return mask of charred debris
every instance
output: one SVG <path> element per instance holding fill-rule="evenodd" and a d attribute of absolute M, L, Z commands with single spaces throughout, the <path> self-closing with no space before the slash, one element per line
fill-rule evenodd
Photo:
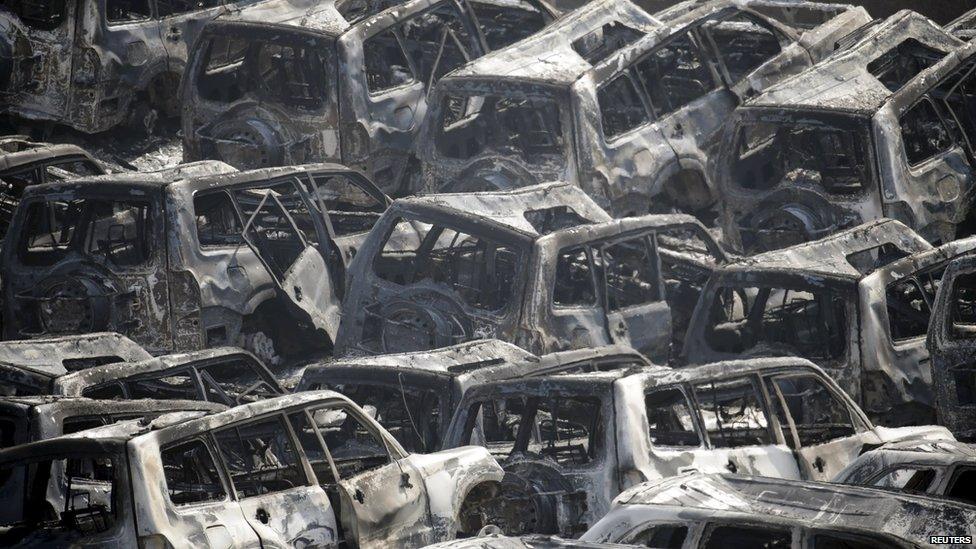
<path fill-rule="evenodd" d="M 653 13 L 625 0 L 348 0 L 0 0 L 0 145 L 0 545 L 15 547 L 676 547 L 969 547 L 976 535 L 976 121 L 976 52 L 973 11 L 943 27 L 911 10 L 877 20 L 862 6 L 789 0 L 688 0 Z"/>

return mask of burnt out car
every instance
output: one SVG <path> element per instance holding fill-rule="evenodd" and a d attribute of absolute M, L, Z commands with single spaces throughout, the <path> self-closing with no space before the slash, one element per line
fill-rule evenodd
<path fill-rule="evenodd" d="M 874 487 L 914 494 L 925 494 L 935 497 L 942 497 L 976 506 L 976 448 L 968 444 L 948 441 L 921 442 L 907 441 L 888 444 L 860 455 L 834 478 L 833 482 Z"/>
<path fill-rule="evenodd" d="M 976 507 L 924 497 L 890 493 L 881 490 L 815 482 L 799 482 L 757 477 L 692 474 L 636 487 L 619 496 L 612 511 L 581 538 L 587 542 L 613 541 L 651 547 L 718 549 L 755 547 L 820 549 L 845 548 L 903 549 L 943 546 L 960 548 L 969 547 L 976 532 Z"/>
<path fill-rule="evenodd" d="M 871 20 L 863 8 L 834 4 L 720 0 L 706 3 L 688 2 L 655 15 L 662 24 L 649 28 L 638 26 L 641 19 L 597 1 L 567 15 L 542 32 L 512 47 L 473 62 L 442 79 L 431 96 L 428 118 L 417 142 L 427 191 L 435 192 L 506 189 L 552 180 L 572 181 L 617 217 L 680 210 L 714 220 L 711 208 L 717 195 L 707 169 L 724 121 L 741 100 L 827 56 L 836 40 Z"/>
<path fill-rule="evenodd" d="M 184 160 L 218 159 L 243 169 L 317 161 L 341 162 L 370 174 L 391 195 L 411 191 L 417 167 L 411 159 L 412 144 L 426 112 L 426 91 L 442 75 L 485 52 L 511 44 L 545 26 L 552 16 L 543 3 L 517 0 L 410 0 L 402 2 L 324 2 L 298 18 L 256 7 L 221 16 L 207 26 L 190 56 L 181 91 Z"/>
<path fill-rule="evenodd" d="M 697 298 L 697 282 L 727 257 L 700 222 L 687 215 L 656 215 L 614 220 L 577 187 L 564 183 L 540 185 L 507 191 L 447 194 L 398 199 L 377 223 L 348 269 L 350 284 L 343 306 L 343 316 L 335 348 L 338 356 L 361 353 L 374 354 L 432 349 L 475 339 L 495 338 L 514 343 L 535 354 L 610 344 L 625 344 L 658 361 L 668 360 L 672 338 L 672 311 L 687 307 Z"/>
<path fill-rule="evenodd" d="M 657 367 L 528 378 L 483 384 L 468 391 L 460 404 L 445 437 L 445 447 L 469 444 L 484 444 L 507 471 L 498 498 L 485 500 L 478 518 L 502 528 L 507 533 L 554 533 L 576 536 L 610 510 L 611 500 L 625 489 L 645 481 L 673 476 L 691 470 L 761 475 L 790 479 L 828 480 L 866 447 L 900 439 L 952 440 L 949 431 L 939 426 L 892 428 L 875 427 L 853 401 L 820 368 L 801 358 L 763 358 L 724 362 L 681 369 Z"/>
<path fill-rule="evenodd" d="M 127 121 L 149 130 L 159 115 L 177 116 L 179 107 L 177 93 L 187 57 L 187 48 L 194 43 L 204 23 L 219 14 L 251 4 L 298 16 L 317 0 L 48 0 L 1 0 L 0 5 L 0 97 L 5 112 L 24 118 L 55 122 L 89 133 L 103 132 Z"/>
<path fill-rule="evenodd" d="M 974 100 L 976 43 L 963 43 L 931 21 L 913 12 L 904 11 L 868 26 L 838 42 L 838 50 L 829 59 L 777 85 L 738 108 L 728 124 L 714 169 L 722 197 L 721 226 L 731 248 L 749 253 L 778 248 L 826 236 L 838 230 L 882 217 L 899 220 L 933 243 L 949 242 L 958 234 L 971 234 L 971 205 L 976 192 L 974 185 L 976 117 L 971 107 Z"/>
<path fill-rule="evenodd" d="M 935 386 L 935 397 L 939 421 L 946 426 L 961 440 L 976 441 L 976 305 L 976 255 L 968 254 L 954 260 L 945 271 L 941 286 L 933 302 L 932 320 L 927 342 Z"/>
<path fill-rule="evenodd" d="M 327 347 L 336 335 L 346 264 L 390 200 L 362 174 L 339 165 L 321 164 L 240 172 L 221 162 L 205 161 L 153 172 L 120 174 L 33 186 L 27 190 L 18 209 L 0 263 L 4 296 L 4 331 L 9 339 L 111 330 L 127 335 L 155 354 L 233 344 L 249 348 L 271 365 L 279 364 L 283 355 L 309 344 Z"/>
<path fill-rule="evenodd" d="M 385 430 L 349 399 L 328 390 L 280 397 L 212 414 L 188 412 L 167 414 L 150 421 L 129 421 L 0 451 L 0 469 L 28 487 L 26 491 L 1 501 L 9 509 L 0 541 L 5 547 L 41 545 L 52 541 L 104 547 L 301 547 L 356 547 L 415 546 L 453 538 L 458 532 L 458 515 L 470 505 L 470 498 L 500 481 L 503 471 L 483 448 L 469 447 L 428 454 L 408 454 Z M 57 483 L 57 490 L 43 490 L 50 481 Z M 65 499 L 68 487 L 80 496 Z"/>
<path fill-rule="evenodd" d="M 933 304 L 947 265 L 955 257 L 976 249 L 976 238 L 966 238 L 934 248 L 898 221 L 878 220 L 811 242 L 753 256 L 716 269 L 702 293 L 687 332 L 682 358 L 684 363 L 702 363 L 740 357 L 790 355 L 802 356 L 818 363 L 857 401 L 873 421 L 886 425 L 906 425 L 935 422 L 936 392 L 926 344 Z"/>
<path fill-rule="evenodd" d="M 326 389 L 341 392 L 362 406 L 372 406 L 377 412 L 374 418 L 409 451 L 425 452 L 441 447 L 442 438 L 459 403 L 469 389 L 486 382 L 517 378 L 649 366 L 650 362 L 634 350 L 623 346 L 611 346 L 567 351 L 535 356 L 514 345 L 497 340 L 478 340 L 443 348 L 439 350 L 342 359 L 307 366 L 295 391 Z"/>
<path fill-rule="evenodd" d="M 197 401 L 140 399 L 136 400 L 95 400 L 84 398 L 41 396 L 0 398 L 0 449 L 52 438 L 122 421 L 137 418 L 153 417 L 175 411 L 217 411 L 225 409 L 223 405 Z M 0 501 L 13 501 L 27 489 L 17 477 L 0 473 Z M 3 505 L 0 509 L 0 524 L 9 518 L 14 508 Z M 49 482 L 51 490 L 57 490 L 56 482 Z"/>
<path fill-rule="evenodd" d="M 965 41 L 972 40 L 976 35 L 976 10 L 972 10 L 964 13 L 954 20 L 945 25 L 945 29 L 958 38 Z"/>
<path fill-rule="evenodd" d="M 78 177 L 102 175 L 108 173 L 106 169 L 88 153 L 79 147 L 65 144 L 36 143 L 17 138 L 0 138 L 0 240 L 5 235 L 17 205 L 26 187 L 33 185 Z"/>

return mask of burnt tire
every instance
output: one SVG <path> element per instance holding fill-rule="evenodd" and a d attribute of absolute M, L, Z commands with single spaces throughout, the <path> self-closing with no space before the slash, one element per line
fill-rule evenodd
<path fill-rule="evenodd" d="M 235 118 L 220 120 L 208 130 L 205 137 L 206 148 L 205 157 L 220 160 L 241 170 L 278 166 L 284 163 L 284 148 L 281 136 L 265 121 L 254 118 Z"/>
<path fill-rule="evenodd" d="M 384 353 L 396 353 L 422 351 L 448 346 L 469 338 L 471 332 L 463 321 L 464 315 L 459 305 L 450 297 L 437 292 L 421 291 L 406 294 L 390 301 L 383 306 L 380 313 L 382 320 L 380 331 L 380 342 Z"/>
<path fill-rule="evenodd" d="M 111 292 L 94 278 L 80 273 L 52 276 L 40 282 L 34 290 L 34 295 L 38 298 L 36 313 L 38 326 L 44 334 L 81 334 L 108 330 L 111 317 Z"/>
<path fill-rule="evenodd" d="M 485 157 L 475 161 L 464 170 L 451 182 L 438 192 L 466 192 L 499 191 L 510 190 L 534 185 L 539 183 L 538 179 L 520 164 L 503 157 Z"/>

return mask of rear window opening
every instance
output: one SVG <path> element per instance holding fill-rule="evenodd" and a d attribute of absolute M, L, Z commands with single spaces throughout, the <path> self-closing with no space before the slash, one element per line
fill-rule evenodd
<path fill-rule="evenodd" d="M 847 262 L 858 271 L 861 275 L 865 276 L 893 262 L 908 256 L 909 254 L 892 243 L 886 243 L 880 245 L 857 251 L 846 255 Z"/>
<path fill-rule="evenodd" d="M 565 144 L 562 129 L 560 108 L 554 99 L 541 97 L 508 97 L 496 95 L 470 96 L 452 95 L 446 97 L 442 103 L 440 129 L 435 139 L 437 150 L 447 158 L 470 159 L 490 151 L 501 152 L 509 156 L 517 156 L 526 162 L 537 162 L 547 155 L 565 155 Z"/>
<path fill-rule="evenodd" d="M 909 38 L 900 43 L 895 47 L 876 58 L 867 65 L 868 72 L 874 76 L 888 89 L 893 92 L 900 89 L 918 74 L 939 62 L 944 57 L 946 53 L 921 43 L 914 39 Z"/>
<path fill-rule="evenodd" d="M 45 31 L 55 30 L 65 21 L 67 13 L 67 4 L 65 0 L 0 0 L 0 5 L 13 13 L 27 26 L 34 29 Z"/>
<path fill-rule="evenodd" d="M 387 386 L 366 383 L 337 385 L 329 387 L 345 395 L 368 410 L 372 408 L 376 410 L 375 418 L 409 453 L 429 453 L 439 449 L 441 438 L 441 394 L 447 394 L 447 389 L 425 389 L 402 381 L 402 385 Z"/>
<path fill-rule="evenodd" d="M 744 125 L 738 133 L 733 171 L 734 180 L 740 188 L 755 191 L 768 191 L 787 181 L 792 188 L 798 180 L 816 184 L 830 194 L 837 196 L 855 195 L 868 188 L 873 178 L 870 134 L 866 125 L 858 122 L 839 124 L 814 122 L 804 115 L 803 120 L 758 122 Z"/>
<path fill-rule="evenodd" d="M 726 353 L 740 353 L 758 346 L 781 350 L 809 359 L 837 359 L 843 357 L 847 347 L 848 328 L 846 305 L 850 297 L 841 292 L 823 288 L 739 287 L 725 287 L 718 290 L 712 298 L 710 317 L 705 333 L 705 340 L 713 350 Z"/>
<path fill-rule="evenodd" d="M 246 97 L 253 97 L 262 101 L 314 110 L 322 109 L 329 95 L 328 59 L 324 57 L 331 49 L 331 45 L 308 39 L 301 40 L 284 35 L 284 37 L 238 36 L 229 34 L 212 34 L 200 51 L 204 51 L 196 84 L 199 95 L 206 100 L 231 104 Z"/>
<path fill-rule="evenodd" d="M 66 455 L 59 458 L 48 458 L 23 464 L 7 466 L 5 476 L 22 479 L 25 483 L 25 499 L 19 513 L 12 513 L 0 536 L 0 545 L 7 547 L 26 542 L 43 545 L 45 540 L 56 540 L 60 543 L 83 542 L 93 537 L 110 531 L 116 526 L 122 504 L 119 500 L 118 486 L 126 472 L 121 470 L 122 462 L 113 455 Z"/>
<path fill-rule="evenodd" d="M 549 208 L 525 211 L 524 217 L 540 235 L 544 235 L 567 228 L 575 227 L 592 223 L 593 222 L 581 216 L 571 206 L 557 206 Z"/>
<path fill-rule="evenodd" d="M 616 21 L 612 21 L 603 25 L 600 29 L 595 30 L 572 42 L 573 50 L 591 64 L 595 65 L 607 58 L 617 51 L 635 42 L 646 34 L 643 32 Z"/>

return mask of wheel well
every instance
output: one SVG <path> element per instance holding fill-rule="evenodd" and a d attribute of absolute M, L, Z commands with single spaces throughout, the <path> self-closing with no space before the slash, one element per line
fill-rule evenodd
<path fill-rule="evenodd" d="M 501 483 L 496 481 L 485 481 L 477 484 L 467 491 L 461 500 L 456 515 L 456 524 L 455 528 L 457 537 L 468 537 L 476 535 L 481 528 L 486 525 L 473 522 L 467 515 L 466 510 L 466 506 L 471 506 L 475 509 L 479 508 L 484 501 L 494 498 L 499 494 L 501 487 Z"/>

